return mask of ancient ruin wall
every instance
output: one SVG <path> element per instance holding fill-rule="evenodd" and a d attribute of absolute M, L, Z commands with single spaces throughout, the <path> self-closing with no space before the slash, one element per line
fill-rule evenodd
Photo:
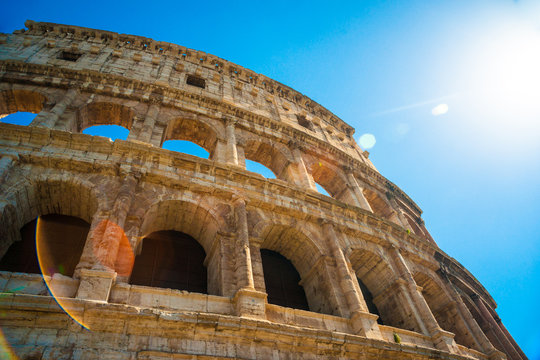
<path fill-rule="evenodd" d="M 0 215 L 0 256 L 21 240 L 20 229 L 37 217 L 49 214 L 73 216 L 89 224 L 89 232 L 72 276 L 1 272 L 3 316 L 0 321 L 5 336 L 17 355 L 47 358 L 154 358 L 194 358 L 206 356 L 241 358 L 403 358 L 411 359 L 446 358 L 515 359 L 525 358 L 496 315 L 494 300 L 468 271 L 438 248 L 423 224 L 419 207 L 394 184 L 381 175 L 354 141 L 352 128 L 316 102 L 282 84 L 210 54 L 146 38 L 72 26 L 27 21 L 27 30 L 0 35 L 0 116 L 22 111 L 39 114 L 28 127 L 0 123 Z M 207 277 L 207 294 L 133 284 L 134 260 L 151 234 L 167 230 L 186 234 L 202 246 Z M 261 250 L 279 253 L 297 270 L 309 311 L 269 303 Z M 91 125 L 121 125 L 130 131 L 126 142 L 81 134 Z M 166 140 L 191 140 L 209 152 L 209 160 L 160 148 Z M 277 179 L 267 179 L 245 169 L 245 159 L 256 161 L 271 169 Z M 319 183 L 331 196 L 319 195 L 314 184 Z M 369 312 L 373 303 L 380 315 Z"/>

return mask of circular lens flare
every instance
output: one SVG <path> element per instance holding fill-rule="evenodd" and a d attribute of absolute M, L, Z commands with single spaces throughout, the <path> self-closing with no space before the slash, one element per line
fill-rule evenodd
<path fill-rule="evenodd" d="M 376 139 L 374 135 L 369 133 L 368 133 L 361 135 L 359 139 L 359 143 L 362 149 L 366 150 L 367 149 L 373 148 L 376 142 Z"/>
<path fill-rule="evenodd" d="M 436 106 L 432 109 L 432 115 L 437 116 L 439 116 L 447 113 L 449 109 L 448 105 L 444 103 L 443 103 Z"/>

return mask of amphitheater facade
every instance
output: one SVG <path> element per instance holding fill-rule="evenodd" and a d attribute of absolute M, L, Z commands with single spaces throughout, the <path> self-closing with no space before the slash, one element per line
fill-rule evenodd
<path fill-rule="evenodd" d="M 27 29 L 0 35 L 0 115 L 31 111 L 37 115 L 29 126 L 0 123 L 0 323 L 6 352 L 21 359 L 460 359 L 527 359 L 495 312 L 496 303 L 480 283 L 465 268 L 438 247 L 424 226 L 420 208 L 398 187 L 380 174 L 353 138 L 354 129 L 313 100 L 276 81 L 210 54 L 146 38 L 72 26 L 26 21 Z M 166 140 L 188 140 L 204 148 L 210 154 L 208 160 L 161 148 Z M 120 125 L 130 131 L 126 141 L 82 134 L 83 130 L 94 125 Z M 275 174 L 276 180 L 245 170 L 246 159 L 262 163 Z M 315 183 L 320 184 L 331 196 L 317 193 Z"/>

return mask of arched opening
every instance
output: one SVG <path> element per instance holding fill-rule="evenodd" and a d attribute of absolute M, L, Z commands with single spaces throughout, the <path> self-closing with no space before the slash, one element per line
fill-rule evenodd
<path fill-rule="evenodd" d="M 262 239 L 259 249 L 265 249 L 277 253 L 291 263 L 294 268 L 298 273 L 300 278 L 299 284 L 305 293 L 308 305 L 310 311 L 339 316 L 344 316 L 344 312 L 340 307 L 337 299 L 334 297 L 333 280 L 327 267 L 326 261 L 320 261 L 323 255 L 321 251 L 316 244 L 315 234 L 311 232 L 309 236 L 300 231 L 296 227 L 278 224 L 269 224 L 262 226 L 255 231 L 252 235 Z M 266 273 L 268 270 L 263 266 L 263 278 L 266 279 Z"/>
<path fill-rule="evenodd" d="M 268 168 L 262 164 L 258 162 L 246 159 L 246 170 L 259 174 L 266 178 L 276 178 L 276 175 Z"/>
<path fill-rule="evenodd" d="M 162 148 L 173 151 L 184 153 L 195 156 L 203 158 L 209 158 L 210 153 L 197 144 L 190 141 L 184 140 L 168 140 L 163 143 Z"/>
<path fill-rule="evenodd" d="M 18 112 L 24 112 L 37 114 L 43 110 L 43 107 L 47 100 L 45 96 L 35 91 L 23 90 L 9 90 L 0 92 L 0 116 L 12 114 Z"/>
<path fill-rule="evenodd" d="M 404 215 L 409 225 L 412 229 L 415 235 L 422 236 L 426 235 L 424 233 L 418 224 L 411 216 L 406 213 L 404 213 Z"/>
<path fill-rule="evenodd" d="M 95 102 L 87 105 L 78 111 L 78 131 L 83 131 L 91 126 L 100 125 L 118 125 L 130 131 L 132 126 L 134 115 L 133 111 L 127 107 L 116 103 L 104 102 Z"/>
<path fill-rule="evenodd" d="M 467 347 L 481 351 L 461 316 L 456 304 L 438 283 L 427 275 L 418 271 L 413 276 L 415 281 L 422 289 L 422 294 L 438 323 L 440 327 L 455 334 L 455 341 Z"/>
<path fill-rule="evenodd" d="M 182 140 L 193 143 L 205 150 L 209 154 L 206 158 L 213 158 L 217 142 L 217 135 L 213 128 L 204 122 L 186 118 L 178 118 L 171 121 L 168 125 L 164 134 L 162 142 L 163 146 L 169 140 Z M 178 143 L 185 147 L 185 143 Z"/>
<path fill-rule="evenodd" d="M 265 249 L 261 249 L 261 258 L 263 267 L 265 284 L 269 303 L 287 307 L 305 310 L 309 310 L 306 296 L 303 287 L 299 284 L 300 280 L 300 276 L 298 272 L 290 261 L 279 253 Z"/>
<path fill-rule="evenodd" d="M 372 314 L 378 315 L 379 316 L 377 320 L 377 321 L 380 325 L 384 325 L 379 311 L 376 305 L 373 300 L 373 296 L 369 290 L 369 289 L 357 276 L 358 283 L 362 294 L 368 308 L 368 311 Z"/>
<path fill-rule="evenodd" d="M 95 136 L 99 136 L 106 137 L 113 141 L 117 139 L 126 140 L 129 134 L 129 130 L 119 125 L 94 125 L 96 126 L 91 126 L 83 130 L 81 133 Z"/>
<path fill-rule="evenodd" d="M 207 271 L 204 265 L 205 252 L 201 245 L 193 238 L 187 234 L 175 231 L 157 231 L 147 236 L 143 239 L 141 252 L 136 257 L 130 280 L 130 284 L 191 291 L 189 292 L 207 293 Z"/>
<path fill-rule="evenodd" d="M 383 218 L 391 221 L 395 223 L 399 224 L 399 221 L 395 212 L 391 207 L 379 194 L 372 190 L 368 189 L 363 189 L 363 193 L 371 208 L 374 214 Z"/>
<path fill-rule="evenodd" d="M 28 112 L 17 112 L 12 114 L 4 115 L 0 115 L 0 122 L 12 124 L 16 125 L 27 126 L 32 122 L 37 115 L 37 114 L 32 113 Z"/>
<path fill-rule="evenodd" d="M 142 206 L 148 209 L 143 218 L 142 223 L 139 228 L 139 238 L 143 239 L 149 237 L 149 234 L 158 233 L 162 231 L 171 231 L 184 234 L 200 244 L 205 254 L 209 254 L 210 258 L 206 259 L 207 263 L 207 293 L 213 295 L 229 295 L 228 288 L 224 288 L 222 279 L 228 268 L 222 259 L 230 254 L 223 254 L 223 250 L 219 245 L 217 250 L 213 247 L 220 242 L 218 231 L 233 231 L 225 221 L 230 215 L 230 209 L 227 205 L 218 203 L 206 204 L 204 200 L 199 198 L 194 199 L 190 197 L 189 200 L 168 200 Z M 143 240 L 142 247 L 135 246 L 143 251 L 145 247 Z"/>
<path fill-rule="evenodd" d="M 406 305 L 408 300 L 404 296 L 394 285 L 397 277 L 389 265 L 389 260 L 381 253 L 376 248 L 372 251 L 364 249 L 355 249 L 350 252 L 349 258 L 353 269 L 358 279 L 358 283 L 362 294 L 370 312 L 379 316 L 379 320 L 381 324 L 413 331 L 420 332 L 422 331 L 412 315 L 411 310 Z"/>
<path fill-rule="evenodd" d="M 21 240 L 13 242 L 0 262 L 0 270 L 6 271 L 32 273 L 42 273 L 51 276 L 56 272 L 66 276 L 72 276 L 81 256 L 90 227 L 87 222 L 77 217 L 55 214 L 47 214 L 39 217 L 24 225 L 21 230 Z M 41 271 L 38 262 L 38 258 L 41 265 Z"/>
<path fill-rule="evenodd" d="M 318 192 L 331 197 L 339 201 L 349 204 L 355 205 L 354 195 L 347 183 L 341 170 L 335 166 L 324 160 L 313 157 L 307 157 L 306 165 L 314 180 Z"/>
<path fill-rule="evenodd" d="M 251 140 L 246 142 L 243 150 L 246 158 L 246 169 L 260 174 L 267 178 L 276 178 L 286 180 L 288 175 L 287 170 L 290 162 L 284 154 L 284 149 L 279 148 L 280 144 L 273 144 L 269 142 Z"/>

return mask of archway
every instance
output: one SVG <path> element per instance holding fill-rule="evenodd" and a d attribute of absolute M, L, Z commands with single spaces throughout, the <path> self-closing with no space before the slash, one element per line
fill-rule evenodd
<path fill-rule="evenodd" d="M 440 327 L 455 334 L 455 342 L 477 350 L 481 350 L 470 332 L 461 315 L 457 306 L 450 296 L 446 292 L 433 278 L 422 272 L 416 272 L 413 276 L 418 286 L 422 287 L 422 294 L 436 319 Z"/>
<path fill-rule="evenodd" d="M 211 126 L 204 122 L 193 119 L 181 117 L 170 121 L 167 127 L 162 140 L 162 145 L 169 140 L 182 140 L 194 143 L 204 149 L 209 154 L 209 158 L 213 158 L 215 153 L 218 138 L 215 130 Z"/>
<path fill-rule="evenodd" d="M 303 287 L 299 284 L 300 280 L 300 276 L 298 272 L 290 261 L 279 253 L 265 249 L 261 249 L 261 256 L 264 274 L 265 285 L 269 303 L 287 307 L 305 310 L 310 310 Z"/>
<path fill-rule="evenodd" d="M 183 290 L 201 293 L 207 293 L 207 272 L 204 262 L 206 255 L 201 245 L 193 238 L 187 234 L 175 231 L 158 231 L 150 234 L 143 239 L 141 252 L 136 256 L 130 280 L 130 284 Z"/>
<path fill-rule="evenodd" d="M 93 102 L 78 110 L 78 131 L 82 132 L 84 130 L 92 126 L 99 125 L 117 125 L 129 130 L 132 128 L 134 113 L 130 108 L 120 104 L 108 102 Z"/>

